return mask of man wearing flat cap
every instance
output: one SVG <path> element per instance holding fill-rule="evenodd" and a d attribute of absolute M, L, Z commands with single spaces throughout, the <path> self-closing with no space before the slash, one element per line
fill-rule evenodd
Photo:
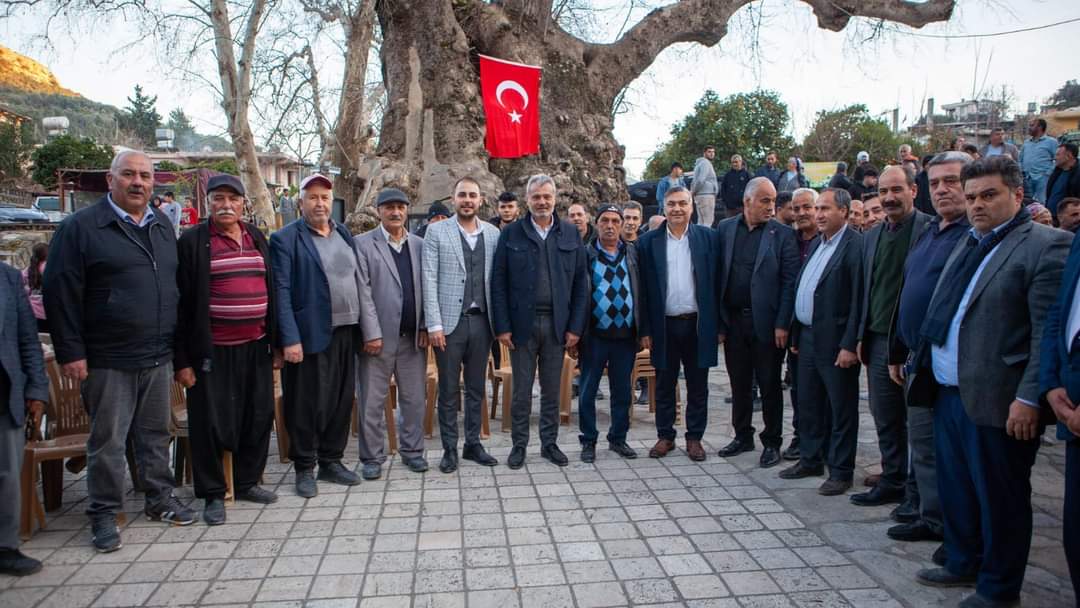
<path fill-rule="evenodd" d="M 421 473 L 429 468 L 424 456 L 423 422 L 426 400 L 426 369 L 428 337 L 423 320 L 422 265 L 423 239 L 408 233 L 405 226 L 408 216 L 409 200 L 403 192 L 394 188 L 385 188 L 377 195 L 376 206 L 380 219 L 380 226 L 355 238 L 360 264 L 359 272 L 362 289 L 373 297 L 373 306 L 366 306 L 361 310 L 360 321 L 364 342 L 359 361 L 359 383 L 358 390 L 361 422 L 359 451 L 364 479 L 379 479 L 385 457 L 386 424 L 384 406 L 392 376 L 397 386 L 397 407 L 401 422 L 398 426 L 400 456 L 403 463 L 413 472 Z"/>
<path fill-rule="evenodd" d="M 416 230 L 415 234 L 421 238 L 426 238 L 426 234 L 429 227 L 447 219 L 452 215 L 447 206 L 440 201 L 435 201 L 430 204 L 425 223 Z"/>
<path fill-rule="evenodd" d="M 266 463 L 273 413 L 273 368 L 282 365 L 271 346 L 276 332 L 273 285 L 269 265 L 269 248 L 265 237 L 255 226 L 241 221 L 246 191 L 239 179 L 228 174 L 212 177 L 207 184 L 209 219 L 184 232 L 177 244 L 179 263 L 177 282 L 180 296 L 174 357 L 175 380 L 186 387 L 195 496 L 205 500 L 203 518 L 208 525 L 224 524 L 226 483 L 222 465 L 223 451 L 233 453 L 236 499 L 265 504 L 276 502 L 276 494 L 257 485 Z"/>
<path fill-rule="evenodd" d="M 359 279 L 360 260 L 352 236 L 346 228 L 332 220 L 332 183 L 324 175 L 314 174 L 304 179 L 300 188 L 301 218 L 271 235 L 271 255 L 279 326 L 278 346 L 282 348 L 285 365 L 282 375 L 285 424 L 290 439 L 289 450 L 296 472 L 296 493 L 309 499 L 318 494 L 314 466 L 319 465 L 318 480 L 344 485 L 360 484 L 360 477 L 341 463 L 348 438 L 354 393 L 355 359 L 360 346 L 360 310 L 372 309 L 371 294 Z"/>
<path fill-rule="evenodd" d="M 639 295 L 637 250 L 620 239 L 624 220 L 622 211 L 617 205 L 605 204 L 599 208 L 597 216 L 597 240 L 586 246 L 590 312 L 581 349 L 582 378 L 579 405 L 580 440 L 582 445 L 581 459 L 585 462 L 594 462 L 597 437 L 595 400 L 600 380 L 606 367 L 611 391 L 611 426 L 607 434 L 608 448 L 624 458 L 636 458 L 636 452 L 625 443 L 629 425 L 632 391 L 630 378 L 637 351 L 637 332 L 639 325 Z"/>

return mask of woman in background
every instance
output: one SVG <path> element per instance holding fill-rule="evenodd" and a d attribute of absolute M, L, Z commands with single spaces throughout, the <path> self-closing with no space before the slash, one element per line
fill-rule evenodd
<path fill-rule="evenodd" d="M 25 289 L 30 302 L 31 308 L 37 321 L 38 333 L 49 333 L 49 328 L 44 309 L 42 297 L 42 279 L 48 254 L 49 247 L 47 243 L 38 243 L 33 246 L 30 264 L 22 272 Z"/>

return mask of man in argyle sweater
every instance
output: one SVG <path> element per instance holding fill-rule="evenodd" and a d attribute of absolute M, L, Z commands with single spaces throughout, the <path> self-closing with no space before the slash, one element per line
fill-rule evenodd
<path fill-rule="evenodd" d="M 594 462 L 597 437 L 595 400 L 601 377 L 607 367 L 611 396 L 611 426 L 607 435 L 610 450 L 625 458 L 636 458 L 636 452 L 626 444 L 632 396 L 631 375 L 637 350 L 638 320 L 638 270 L 636 249 L 623 243 L 620 237 L 624 220 L 621 209 L 614 205 L 602 205 L 599 210 L 597 222 L 598 239 L 587 246 L 590 305 L 589 323 L 581 346 L 581 389 L 579 399 L 579 418 L 582 462 Z"/>

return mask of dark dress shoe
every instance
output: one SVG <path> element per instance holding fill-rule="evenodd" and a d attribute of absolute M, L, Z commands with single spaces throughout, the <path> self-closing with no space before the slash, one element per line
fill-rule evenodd
<path fill-rule="evenodd" d="M 722 457 L 731 457 L 746 452 L 755 451 L 755 446 L 753 440 L 742 440 L 737 438 L 719 450 L 718 455 Z"/>
<path fill-rule="evenodd" d="M 498 464 L 498 460 L 486 452 L 482 444 L 478 443 L 467 445 L 463 448 L 462 455 L 463 459 L 472 461 L 484 466 L 494 466 Z"/>
<path fill-rule="evenodd" d="M 783 450 L 782 457 L 783 459 L 789 461 L 797 461 L 800 459 L 801 455 L 799 447 L 799 441 L 797 437 L 792 440 L 787 449 Z"/>
<path fill-rule="evenodd" d="M 614 452 L 626 459 L 637 459 L 637 452 L 623 441 L 616 442 L 609 443 L 609 450 Z"/>
<path fill-rule="evenodd" d="M 905 499 L 905 501 L 896 507 L 890 514 L 891 519 L 901 524 L 913 523 L 920 520 L 920 508 L 918 503 L 914 502 L 909 499 Z"/>
<path fill-rule="evenodd" d="M 4 574 L 16 576 L 26 576 L 39 572 L 42 568 L 42 564 L 40 561 L 23 554 L 17 549 L 9 549 L 5 550 L 0 550 L 0 574 Z"/>
<path fill-rule="evenodd" d="M 864 478 L 863 482 L 863 486 L 872 488 L 876 486 L 879 482 L 881 478 L 881 474 L 873 474 Z"/>
<path fill-rule="evenodd" d="M 582 444 L 581 455 L 581 461 L 587 463 L 591 463 L 595 462 L 596 456 L 596 442 L 587 442 Z"/>
<path fill-rule="evenodd" d="M 311 498 L 317 495 L 317 485 L 312 470 L 296 470 L 295 488 L 296 494 L 304 498 Z"/>
<path fill-rule="evenodd" d="M 890 527 L 887 531 L 888 537 L 894 540 L 906 542 L 935 541 L 939 542 L 943 540 L 942 534 L 936 532 L 929 527 L 924 521 L 920 519 L 914 522 L 901 524 Z"/>
<path fill-rule="evenodd" d="M 206 499 L 203 515 L 203 518 L 206 524 L 212 526 L 221 525 L 226 522 L 226 512 L 223 499 L 219 498 Z"/>
<path fill-rule="evenodd" d="M 818 489 L 819 495 L 826 496 L 835 496 L 845 494 L 852 486 L 852 480 L 845 480 L 827 479 Z"/>
<path fill-rule="evenodd" d="M 852 495 L 850 498 L 851 503 L 857 506 L 878 506 L 895 503 L 900 503 L 904 498 L 904 488 L 885 488 L 879 484 L 872 489 L 866 492 Z"/>
<path fill-rule="evenodd" d="M 778 474 L 779 478 L 791 480 L 821 476 L 824 472 L 824 467 L 811 468 L 799 463 L 783 470 Z"/>
<path fill-rule="evenodd" d="M 236 498 L 237 500 L 262 504 L 272 504 L 278 501 L 278 495 L 273 492 L 256 485 L 246 490 L 237 493 Z"/>
<path fill-rule="evenodd" d="M 669 439 L 659 439 L 649 452 L 649 457 L 654 458 L 662 458 L 675 449 L 675 442 Z"/>
<path fill-rule="evenodd" d="M 552 443 L 542 447 L 541 452 L 541 456 L 547 460 L 561 467 L 569 465 L 569 460 L 556 444 Z"/>
<path fill-rule="evenodd" d="M 778 449 L 773 447 L 765 447 L 762 452 L 759 461 L 760 468 L 770 468 L 776 465 L 782 460 Z"/>
<path fill-rule="evenodd" d="M 686 439 L 686 451 L 691 461 L 700 462 L 706 460 L 706 453 L 702 445 L 700 440 L 696 440 Z"/>
<path fill-rule="evenodd" d="M 1006 600 L 995 600 L 987 598 L 977 593 L 975 593 L 958 602 L 958 608 L 1011 608 L 1020 606 L 1020 599 Z"/>
<path fill-rule="evenodd" d="M 402 461 L 410 471 L 417 473 L 422 473 L 427 471 L 429 467 L 427 460 L 421 456 L 418 456 L 409 458 L 403 457 Z"/>
<path fill-rule="evenodd" d="M 524 447 L 514 446 L 507 460 L 507 466 L 512 469 L 520 469 L 524 464 L 526 455 Z"/>
<path fill-rule="evenodd" d="M 458 460 L 456 450 L 445 450 L 439 465 L 439 469 L 442 473 L 447 474 L 454 472 L 458 467 Z"/>
<path fill-rule="evenodd" d="M 931 558 L 932 562 L 937 565 L 943 567 L 946 565 L 947 557 L 946 549 L 944 544 L 942 543 L 934 552 Z"/>
<path fill-rule="evenodd" d="M 949 588 L 950 587 L 975 587 L 977 576 L 973 574 L 971 575 L 957 575 L 952 573 L 942 566 L 937 568 L 923 569 L 917 572 L 916 577 L 916 581 L 924 585 L 928 586 Z"/>
<path fill-rule="evenodd" d="M 361 480 L 360 476 L 346 468 L 341 462 L 333 462 L 324 465 L 320 464 L 317 478 L 319 480 L 346 486 L 354 486 L 360 484 Z"/>

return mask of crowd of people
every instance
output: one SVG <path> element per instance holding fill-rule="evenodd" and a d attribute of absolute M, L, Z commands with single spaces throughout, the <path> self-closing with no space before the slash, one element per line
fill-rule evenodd
<path fill-rule="evenodd" d="M 154 171 L 147 155 L 126 150 L 112 160 L 107 197 L 66 219 L 55 233 L 37 286 L 61 374 L 78 381 L 91 422 L 86 477 L 93 546 L 102 553 L 120 550 L 126 439 L 131 435 L 148 518 L 176 525 L 194 524 L 200 514 L 175 496 L 169 468 L 169 400 L 173 381 L 186 387 L 195 489 L 207 525 L 226 522 L 223 452 L 233 453 L 236 499 L 271 504 L 278 495 L 260 486 L 273 422 L 273 370 L 281 369 L 284 417 L 297 496 L 315 497 L 321 482 L 351 486 L 381 477 L 387 458 L 384 406 L 392 381 L 396 388 L 400 461 L 413 473 L 428 471 L 423 425 L 429 347 L 438 369 L 439 472 L 452 474 L 464 459 L 485 467 L 499 464 L 480 441 L 488 357 L 507 352 L 513 375 L 510 469 L 526 462 L 534 381 L 539 378 L 539 455 L 560 467 L 570 462 L 559 446 L 559 390 L 565 354 L 578 359 L 581 371 L 578 411 L 582 462 L 597 460 L 597 392 L 605 371 L 611 392 L 607 450 L 626 460 L 639 455 L 628 442 L 634 359 L 645 350 L 656 370 L 655 441 L 647 456 L 661 459 L 677 449 L 677 381 L 685 378 L 683 450 L 695 463 L 706 460 L 710 374 L 722 351 L 731 386 L 732 440 L 717 451 L 722 458 L 756 451 L 763 469 L 791 460 L 780 479 L 823 478 L 817 492 L 863 506 L 896 505 L 888 536 L 901 541 L 939 541 L 934 567 L 917 573 L 926 585 L 975 587 L 961 606 L 1013 606 L 1019 597 L 1033 531 L 1030 474 L 1045 426 L 1056 421 L 1067 448 L 1064 543 L 1075 587 L 1080 590 L 1080 365 L 1080 244 L 1069 245 L 1080 216 L 1080 199 L 1070 197 L 1077 173 L 1075 144 L 1057 145 L 1058 171 L 1046 172 L 1046 224 L 1025 200 L 1031 144 L 1044 154 L 1044 140 L 1034 136 L 1018 153 L 999 141 L 975 155 L 951 149 L 920 160 L 908 148 L 880 172 L 861 153 L 850 179 L 845 165 L 821 193 L 808 187 L 796 157 L 779 170 L 775 154 L 752 178 L 738 155 L 722 180 L 710 173 L 715 150 L 707 147 L 687 188 L 677 164 L 661 183 L 662 213 L 645 220 L 641 204 L 571 205 L 560 218 L 556 182 L 542 173 L 527 180 L 523 206 L 512 192 L 498 196 L 491 220 L 479 218 L 485 195 L 471 176 L 456 181 L 449 206 L 432 206 L 422 236 L 406 230 L 412 201 L 401 189 L 385 188 L 375 198 L 380 226 L 356 237 L 332 218 L 332 181 L 312 174 L 300 185 L 297 218 L 267 238 L 242 218 L 246 190 L 237 178 L 223 174 L 208 181 L 209 217 L 177 236 L 171 214 L 150 204 Z M 4 267 L 0 391 L 0 467 L 0 571 L 19 574 L 41 567 L 17 550 L 18 465 L 26 420 L 37 420 L 49 395 L 33 308 L 18 272 Z M 853 494 L 862 367 L 866 377 L 883 472 L 865 479 L 866 490 Z M 354 400 L 359 406 L 359 472 L 343 464 Z M 784 449 L 784 362 L 789 370 L 793 435 Z M 754 428 L 754 394 L 760 394 L 762 429 Z"/>

